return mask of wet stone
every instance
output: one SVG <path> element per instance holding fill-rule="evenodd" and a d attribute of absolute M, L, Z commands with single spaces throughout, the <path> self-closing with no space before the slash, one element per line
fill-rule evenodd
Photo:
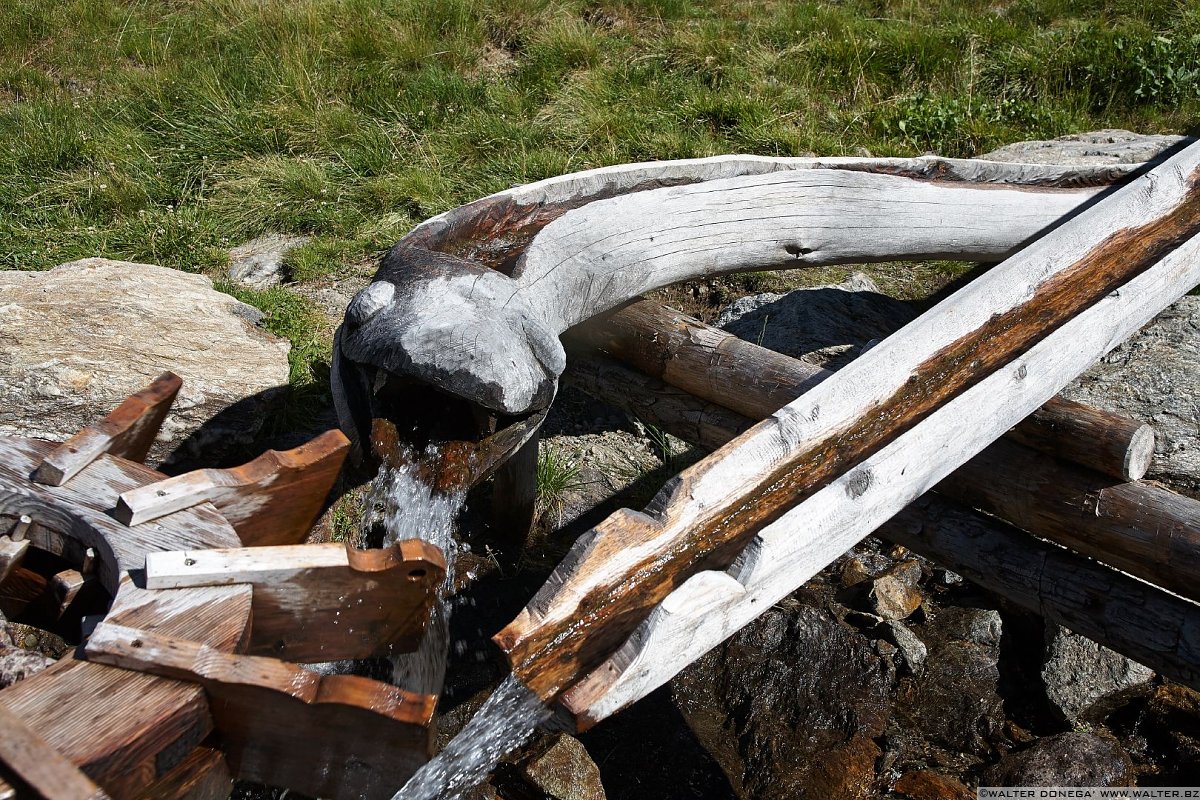
<path fill-rule="evenodd" d="M 903 663 L 912 674 L 919 674 L 924 667 L 928 654 L 928 650 L 925 644 L 908 628 L 900 622 L 892 620 L 886 622 L 884 626 L 888 639 L 895 645 L 902 659 Z"/>
<path fill-rule="evenodd" d="M 889 620 L 901 620 L 907 618 L 919 608 L 925 598 L 917 587 L 921 573 L 920 566 L 913 561 L 906 561 L 898 564 L 873 582 L 870 597 L 872 609 L 879 616 Z"/>
<path fill-rule="evenodd" d="M 605 800 L 606 795 L 601 784 L 599 770 L 581 743 L 572 736 L 563 734 L 553 738 L 529 756 L 519 767 L 521 776 L 527 784 L 549 800 Z"/>
<path fill-rule="evenodd" d="M 1002 786 L 1065 786 L 1069 787 L 1129 785 L 1134 777 L 1132 760 L 1117 741 L 1110 736 L 1090 731 L 1073 731 L 1038 740 L 1027 749 L 1008 754 L 984 773 L 981 785 Z"/>
<path fill-rule="evenodd" d="M 913 800 L 974 800 L 976 794 L 956 779 L 930 770 L 917 770 L 906 773 L 897 780 L 893 788 L 895 792 Z"/>
<path fill-rule="evenodd" d="M 1048 625 L 1046 633 L 1046 657 L 1041 674 L 1047 697 L 1054 709 L 1064 720 L 1073 721 L 1085 717 L 1102 716 L 1130 693 L 1148 685 L 1154 675 L 1152 670 L 1085 637 L 1058 626 Z"/>
<path fill-rule="evenodd" d="M 918 677 L 904 681 L 898 694 L 898 721 L 935 744 L 955 751 L 983 756 L 991 752 L 1003 726 L 1003 704 L 997 690 L 999 678 L 997 649 L 962 640 L 949 640 L 929 648 L 924 672 Z"/>

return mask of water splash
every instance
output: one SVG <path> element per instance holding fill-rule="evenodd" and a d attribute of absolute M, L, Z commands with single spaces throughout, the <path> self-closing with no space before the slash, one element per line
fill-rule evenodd
<path fill-rule="evenodd" d="M 404 787 L 391 800 L 455 800 L 482 783 L 505 755 L 525 743 L 539 725 L 549 719 L 551 712 L 539 697 L 510 675 L 496 690 L 444 750 L 419 769 Z"/>
<path fill-rule="evenodd" d="M 414 463 L 397 466 L 384 465 L 372 485 L 367 507 L 374 511 L 364 517 L 359 537 L 367 543 L 377 525 L 382 524 L 384 535 L 381 544 L 386 547 L 401 539 L 420 538 L 442 549 L 446 562 L 446 574 L 432 607 L 425 633 L 415 651 L 392 656 L 393 672 L 392 683 L 404 689 L 422 694 L 440 695 L 444 683 L 449 641 L 449 610 L 447 601 L 454 583 L 454 567 L 457 545 L 453 535 L 454 523 L 465 498 L 465 490 L 441 493 L 422 480 Z M 435 446 L 431 446 L 423 457 L 436 463 L 440 455 Z"/>

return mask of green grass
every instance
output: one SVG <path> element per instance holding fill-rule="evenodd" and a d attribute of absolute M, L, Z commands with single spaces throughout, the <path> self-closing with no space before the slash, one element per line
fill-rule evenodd
<path fill-rule="evenodd" d="M 560 519 L 570 494 L 580 489 L 585 485 L 580 480 L 580 467 L 543 443 L 539 449 L 536 478 L 537 494 L 542 513 Z"/>
<path fill-rule="evenodd" d="M 1200 7 L 1187 0 L 1006 0 L 985 5 L 968 0 L 846 0 L 839 2 L 616 0 L 214 0 L 202 4 L 154 0 L 8 0 L 0 20 L 0 269 L 41 269 L 89 254 L 134 259 L 218 275 L 230 247 L 267 231 L 310 235 L 313 241 L 288 259 L 289 278 L 303 283 L 334 276 L 391 244 L 418 220 L 498 189 L 568 171 L 625 161 L 744 152 L 786 155 L 855 153 L 973 155 L 1007 142 L 1101 127 L 1125 127 L 1147 132 L 1179 132 L 1196 123 L 1200 106 Z"/>

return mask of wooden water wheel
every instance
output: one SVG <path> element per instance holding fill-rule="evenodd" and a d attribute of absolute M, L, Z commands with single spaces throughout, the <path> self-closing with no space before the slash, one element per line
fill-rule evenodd
<path fill-rule="evenodd" d="M 0 691 L 0 797 L 227 798 L 235 777 L 331 798 L 388 797 L 432 754 L 432 722 L 436 698 L 354 675 L 324 675 L 297 664 L 386 655 L 415 648 L 446 567 L 441 550 L 415 538 L 380 550 L 358 550 L 343 544 L 302 544 L 344 460 L 348 441 L 332 430 L 291 451 L 270 451 L 237 469 L 205 469 L 169 478 L 142 463 L 183 381 L 168 372 L 62 445 L 28 438 L 0 437 L 0 608 L 9 619 L 54 631 L 79 647 L 52 666 Z"/>

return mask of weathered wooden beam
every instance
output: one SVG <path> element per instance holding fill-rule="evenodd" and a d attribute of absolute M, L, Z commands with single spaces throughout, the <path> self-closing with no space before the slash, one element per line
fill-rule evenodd
<path fill-rule="evenodd" d="M 1071 465 L 1056 463 L 1014 442 L 997 442 L 953 473 L 935 488 L 955 499 L 998 516 L 1011 524 L 1194 600 L 1200 600 L 1200 502 L 1148 483 L 1116 483 L 1107 477 Z"/>
<path fill-rule="evenodd" d="M 492 521 L 501 539 L 516 552 L 522 552 L 534 527 L 538 493 L 538 465 L 540 437 L 536 433 L 523 445 L 495 472 L 492 488 Z"/>
<path fill-rule="evenodd" d="M 1200 690 L 1200 606 L 1091 560 L 935 495 L 925 495 L 878 529 L 876 534 L 908 547 L 1013 602 L 1118 651 L 1172 679 Z M 752 601 L 758 592 L 727 572 L 699 572 L 664 601 L 613 658 L 563 695 L 560 709 L 566 723 L 584 729 L 613 714 L 665 683 L 717 635 L 730 636 L 738 627 L 725 618 L 731 603 Z"/>
<path fill-rule="evenodd" d="M 25 539 L 14 541 L 9 537 L 0 537 L 0 585 L 6 581 L 12 571 L 20 567 L 29 548 L 30 544 L 29 540 Z"/>
<path fill-rule="evenodd" d="M 233 780 L 230 769 L 223 754 L 216 747 L 201 745 L 193 750 L 186 758 L 158 780 L 146 787 L 134 800 L 228 800 L 233 787 Z"/>
<path fill-rule="evenodd" d="M 433 545 L 416 539 L 397 542 L 385 549 L 362 550 L 338 543 L 226 549 L 154 552 L 146 556 L 146 585 L 149 590 L 249 584 L 253 589 L 251 634 L 246 652 L 300 662 L 322 662 L 387 655 L 414 649 L 429 621 L 429 610 L 446 570 L 444 555 Z"/>
<path fill-rule="evenodd" d="M 302 541 L 312 527 L 339 472 L 349 447 L 349 441 L 340 431 L 331 430 L 299 447 L 286 451 L 270 450 L 244 465 L 228 469 L 201 469 L 141 486 L 122 493 L 112 516 L 132 527 L 207 502 L 212 502 L 234 528 L 245 546 L 297 544 Z"/>
<path fill-rule="evenodd" d="M 104 419 L 83 429 L 46 456 L 33 475 L 35 481 L 53 486 L 61 486 L 98 457 L 104 453 L 139 463 L 145 459 L 182 385 L 182 378 L 167 371 L 154 380 L 148 387 L 129 397 Z"/>
<path fill-rule="evenodd" d="M 662 600 L 696 572 L 739 562 L 738 575 L 757 584 L 766 605 L 743 603 L 725 621 L 738 627 L 786 594 L 1048 399 L 1073 377 L 1200 281 L 1200 146 L 1193 145 L 1070 220 L 946 300 L 827 380 L 668 484 L 644 514 L 618 511 L 582 540 L 525 610 L 494 638 L 508 655 L 516 676 L 541 698 L 552 699 L 606 660 Z M 696 640 L 696 658 L 724 636 L 703 645 Z"/>
<path fill-rule="evenodd" d="M 87 645 L 88 658 L 101 663 L 201 684 L 210 697 L 214 721 L 236 775 L 244 779 L 290 788 L 307 795 L 343 800 L 390 797 L 432 753 L 432 720 L 436 697 L 412 694 L 391 685 L 352 675 L 322 675 L 276 659 L 226 654 L 199 643 L 105 622 L 96 627 Z"/>
<path fill-rule="evenodd" d="M 0 702 L 0 761 L 30 787 L 41 800 L 108 800 L 108 795 L 36 732 L 27 725 L 21 717 L 13 713 Z"/>
<path fill-rule="evenodd" d="M 770 415 L 834 373 L 828 370 L 754 344 L 654 301 L 639 300 L 573 328 L 568 339 L 595 347 L 653 377 L 707 401 L 732 409 L 755 421 Z M 1148 469 L 1154 453 L 1154 431 L 1149 425 L 1056 396 L 1006 434 L 1029 446 L 1124 480 L 1139 480 Z"/>

